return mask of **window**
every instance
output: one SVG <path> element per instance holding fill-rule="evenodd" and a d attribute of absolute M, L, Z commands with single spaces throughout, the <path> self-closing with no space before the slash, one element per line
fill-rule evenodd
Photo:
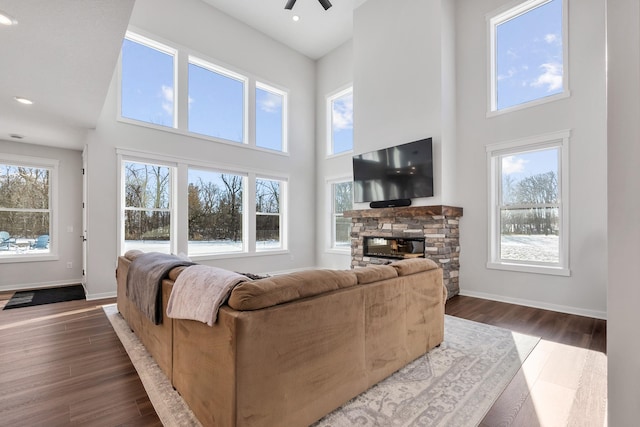
<path fill-rule="evenodd" d="M 568 172 L 568 131 L 526 140 L 488 146 L 487 151 L 491 174 L 490 199 L 490 256 L 488 267 L 524 271 L 568 275 L 568 208 L 567 204 Z"/>
<path fill-rule="evenodd" d="M 265 179 L 256 179 L 256 250 L 260 251 L 264 250 L 283 249 L 282 224 L 282 201 L 284 181 Z"/>
<path fill-rule="evenodd" d="M 268 150 L 280 153 L 287 153 L 287 91 L 273 87 L 204 59 L 202 55 L 181 47 L 167 45 L 128 31 L 123 42 L 121 54 L 119 120 L 185 135 L 237 145 Z M 249 96 L 250 88 L 255 88 L 254 96 Z"/>
<path fill-rule="evenodd" d="M 256 146 L 277 151 L 286 151 L 286 147 L 284 147 L 284 133 L 285 125 L 284 121 L 285 101 L 285 94 L 282 92 L 263 84 L 257 83 L 255 92 L 256 118 Z"/>
<path fill-rule="evenodd" d="M 329 127 L 329 155 L 339 154 L 353 150 L 353 88 L 350 87 L 329 97 L 327 103 L 328 107 Z"/>
<path fill-rule="evenodd" d="M 345 181 L 341 182 L 335 182 L 331 183 L 332 227 L 332 234 L 331 245 L 332 249 L 350 250 L 351 244 L 351 219 L 343 217 L 343 212 L 352 209 L 352 181 Z"/>
<path fill-rule="evenodd" d="M 124 252 L 133 249 L 137 249 L 147 252 L 153 251 L 167 253 L 172 253 L 171 246 L 172 168 L 164 165 L 130 162 L 124 162 Z"/>
<path fill-rule="evenodd" d="M 566 13 L 563 0 L 528 0 L 513 8 L 492 17 L 488 21 L 489 29 L 491 64 L 490 112 L 494 112 L 509 109 L 536 101 L 544 102 L 568 95 L 566 76 L 567 53 L 566 38 Z"/>
<path fill-rule="evenodd" d="M 245 113 L 245 78 L 236 74 L 192 57 L 189 60 L 189 91 L 189 120 L 188 131 L 239 143 L 245 142 Z"/>
<path fill-rule="evenodd" d="M 121 117 L 172 128 L 176 126 L 176 108 L 174 100 L 175 92 L 175 50 L 140 36 L 128 32 L 122 46 L 121 95 Z"/>
<path fill-rule="evenodd" d="M 238 175 L 190 168 L 188 174 L 188 252 L 189 256 L 223 253 L 244 252 L 243 214 L 243 198 L 245 183 L 245 177 Z"/>
<path fill-rule="evenodd" d="M 55 236 L 53 214 L 55 180 L 57 176 L 58 161 L 18 156 L 0 156 L 0 259 L 30 258 L 34 256 L 50 255 L 55 252 Z"/>

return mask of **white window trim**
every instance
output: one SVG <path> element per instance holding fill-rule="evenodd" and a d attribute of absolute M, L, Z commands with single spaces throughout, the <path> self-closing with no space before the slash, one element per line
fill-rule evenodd
<path fill-rule="evenodd" d="M 570 130 L 563 130 L 558 132 L 540 135 L 528 138 L 487 145 L 488 193 L 489 197 L 488 210 L 489 225 L 488 230 L 488 255 L 487 268 L 520 272 L 566 276 L 570 276 L 569 259 L 569 147 Z M 559 172 L 559 204 L 560 216 L 559 263 L 555 265 L 531 262 L 507 262 L 500 260 L 500 222 L 499 201 L 501 185 L 500 166 L 498 162 L 498 157 L 509 154 L 541 150 L 547 148 L 558 148 L 560 153 Z"/>
<path fill-rule="evenodd" d="M 290 156 L 288 150 L 279 151 L 257 147 L 255 143 L 255 117 L 252 111 L 255 107 L 255 95 L 252 91 L 261 79 L 215 59 L 210 58 L 206 55 L 156 36 L 136 27 L 130 26 L 125 37 L 135 42 L 147 45 L 162 52 L 174 55 L 174 126 L 170 127 L 137 120 L 122 116 L 122 54 L 118 57 L 117 72 L 118 85 L 117 94 L 116 121 L 122 123 L 199 139 L 245 149 L 249 149 L 286 157 Z M 223 71 L 223 74 L 240 77 L 248 82 L 244 85 L 243 138 L 242 143 L 188 131 L 188 64 L 190 59 L 195 59 Z M 288 106 L 288 91 L 268 82 L 268 87 L 275 91 L 283 92 Z M 287 125 L 289 112 L 287 107 L 282 113 Z M 285 125 L 283 134 L 288 135 L 288 129 Z M 288 146 L 287 139 L 283 143 L 283 147 Z"/>
<path fill-rule="evenodd" d="M 0 264 L 8 263 L 27 262 L 50 261 L 55 261 L 59 260 L 59 242 L 58 213 L 59 199 L 58 195 L 59 165 L 59 160 L 53 159 L 27 156 L 8 154 L 3 154 L 0 154 L 0 163 L 18 165 L 29 167 L 44 168 L 49 169 L 50 173 L 49 192 L 50 230 L 50 240 L 49 253 L 45 255 L 39 254 L 27 254 L 3 255 L 0 259 Z"/>
<path fill-rule="evenodd" d="M 344 176 L 342 177 L 338 177 L 327 179 L 325 184 L 326 192 L 327 219 L 326 224 L 327 229 L 326 238 L 326 247 L 325 251 L 328 253 L 347 254 L 351 254 L 351 248 L 349 247 L 344 248 L 336 246 L 335 223 L 337 215 L 335 212 L 335 204 L 334 185 L 347 182 L 352 182 L 353 178 L 350 176 Z"/>
<path fill-rule="evenodd" d="M 552 0 L 516 0 L 486 15 L 487 33 L 487 64 L 488 68 L 487 109 L 487 117 L 493 117 L 512 112 L 521 110 L 570 97 L 569 73 L 568 36 L 568 0 L 562 0 L 563 66 L 563 92 L 540 98 L 502 109 L 497 110 L 496 63 L 496 39 L 495 28 L 500 24 L 514 18 L 548 2 Z"/>
<path fill-rule="evenodd" d="M 332 109 L 333 101 L 349 93 L 353 93 L 353 83 L 327 95 L 325 104 L 326 114 L 326 123 L 325 130 L 326 128 L 327 149 L 326 154 L 327 158 L 338 157 L 346 155 L 351 155 L 353 152 L 353 144 L 351 149 L 338 153 L 334 153 L 333 134 L 333 113 Z"/>

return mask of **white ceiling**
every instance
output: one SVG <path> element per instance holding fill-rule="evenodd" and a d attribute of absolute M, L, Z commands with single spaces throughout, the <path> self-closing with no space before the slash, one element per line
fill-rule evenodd
<path fill-rule="evenodd" d="M 95 128 L 106 96 L 135 0 L 0 0 L 0 10 L 13 16 L 19 23 L 15 26 L 0 26 L 0 139 L 82 150 L 88 130 Z M 320 57 L 352 38 L 353 11 L 367 0 L 331 0 L 333 5 L 326 12 L 317 0 L 298 0 L 292 11 L 283 9 L 287 0 L 201 0 L 225 13 L 313 59 Z M 13 96 L 27 97 L 35 102 L 27 107 L 14 101 Z M 301 17 L 297 23 L 292 20 L 293 14 Z"/>
<path fill-rule="evenodd" d="M 318 59 L 345 42 L 352 37 L 353 21 L 353 11 L 367 0 L 330 0 L 333 6 L 326 11 L 317 0 L 297 0 L 292 10 L 284 10 L 287 0 L 202 0 L 206 3 L 303 54 L 313 59 Z M 299 21 L 295 22 L 291 18 L 295 15 L 300 16 Z"/>

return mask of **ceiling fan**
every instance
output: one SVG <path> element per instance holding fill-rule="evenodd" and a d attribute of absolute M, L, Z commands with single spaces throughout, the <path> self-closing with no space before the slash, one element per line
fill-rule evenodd
<path fill-rule="evenodd" d="M 320 4 L 322 5 L 325 10 L 329 9 L 332 5 L 329 0 L 319 0 Z M 286 4 L 285 9 L 291 10 L 295 4 L 297 0 L 288 0 Z"/>

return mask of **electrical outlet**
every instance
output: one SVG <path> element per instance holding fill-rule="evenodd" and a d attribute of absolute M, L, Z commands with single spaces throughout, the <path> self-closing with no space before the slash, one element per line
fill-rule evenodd
<path fill-rule="evenodd" d="M 73 268 L 72 262 L 67 262 L 66 266 L 68 270 L 69 269 Z"/>

